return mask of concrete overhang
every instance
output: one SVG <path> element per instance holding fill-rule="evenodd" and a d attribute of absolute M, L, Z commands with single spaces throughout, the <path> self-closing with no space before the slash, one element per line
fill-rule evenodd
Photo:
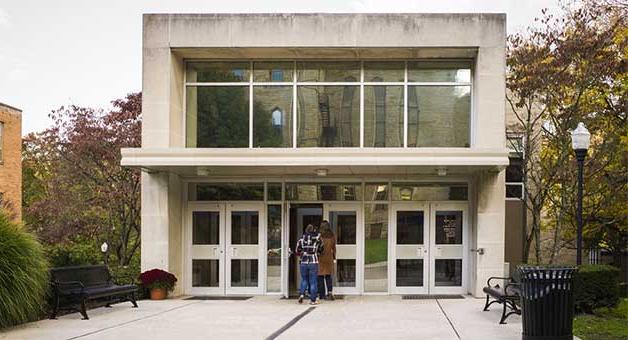
<path fill-rule="evenodd" d="M 282 149 L 218 149 L 166 148 L 162 149 L 152 148 L 124 148 L 122 152 L 121 165 L 138 168 L 148 171 L 167 171 L 186 176 L 198 176 L 201 172 L 213 176 L 251 176 L 312 175 L 317 169 L 324 168 L 329 170 L 329 175 L 388 175 L 436 174 L 438 168 L 446 168 L 448 174 L 468 174 L 479 170 L 492 171 L 499 171 L 509 164 L 507 149 L 432 148 L 410 149 L 348 149 L 326 148 Z"/>

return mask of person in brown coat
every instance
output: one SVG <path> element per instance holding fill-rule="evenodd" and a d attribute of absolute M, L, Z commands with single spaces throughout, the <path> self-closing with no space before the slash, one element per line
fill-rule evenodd
<path fill-rule="evenodd" d="M 330 300 L 334 300 L 332 289 L 332 275 L 334 271 L 334 264 L 336 261 L 336 239 L 328 221 L 322 221 L 320 226 L 321 238 L 325 249 L 319 257 L 318 285 L 318 290 L 320 299 L 325 299 L 327 296 Z"/>

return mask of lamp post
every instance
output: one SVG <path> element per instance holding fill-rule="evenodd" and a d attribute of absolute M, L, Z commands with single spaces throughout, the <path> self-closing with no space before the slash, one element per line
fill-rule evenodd
<path fill-rule="evenodd" d="M 582 265 L 583 231 L 582 207 L 583 197 L 583 165 L 590 143 L 590 134 L 582 122 L 580 122 L 575 130 L 571 131 L 572 143 L 572 147 L 575 153 L 578 164 L 578 191 L 577 214 L 577 254 L 576 261 L 577 265 Z"/>

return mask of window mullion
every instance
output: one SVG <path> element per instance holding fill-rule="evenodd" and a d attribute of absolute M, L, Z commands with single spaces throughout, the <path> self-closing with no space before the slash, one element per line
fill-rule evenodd
<path fill-rule="evenodd" d="M 408 69 L 407 60 L 404 63 L 404 91 L 403 120 L 403 144 L 404 148 L 408 148 Z"/>
<path fill-rule="evenodd" d="M 253 93 L 253 63 L 251 60 L 249 63 L 249 74 L 250 72 L 249 79 L 249 148 L 253 148 Z"/>
<path fill-rule="evenodd" d="M 365 127 L 364 120 L 364 63 L 362 60 L 360 63 L 360 109 L 359 107 L 360 113 L 360 140 L 359 145 L 362 149 L 364 146 L 364 125 Z"/>
<path fill-rule="evenodd" d="M 292 84 L 293 88 L 293 98 L 292 122 L 293 126 L 292 127 L 293 131 L 292 142 L 293 143 L 292 147 L 297 149 L 297 92 L 297 80 L 296 59 L 293 63 L 293 80 Z"/>

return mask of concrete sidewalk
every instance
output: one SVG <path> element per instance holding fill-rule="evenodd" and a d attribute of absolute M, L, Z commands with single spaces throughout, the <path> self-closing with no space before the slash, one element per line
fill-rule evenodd
<path fill-rule="evenodd" d="M 56 320 L 43 320 L 0 332 L 0 339 L 154 339 L 264 339 L 280 329 L 311 306 L 306 304 L 298 305 L 295 300 L 281 300 L 277 297 L 263 296 L 244 301 L 198 301 L 178 299 L 171 299 L 164 301 L 139 301 L 140 308 L 131 308 L 129 303 L 116 304 L 111 308 L 99 308 L 88 311 L 91 320 L 81 320 L 78 313 L 63 316 Z M 521 339 L 521 320 L 519 316 L 510 317 L 507 325 L 499 325 L 500 310 L 497 306 L 488 312 L 482 312 L 484 300 L 471 298 L 448 300 L 403 300 L 398 296 L 359 296 L 331 302 L 324 302 L 279 335 L 277 339 L 482 339 Z"/>

